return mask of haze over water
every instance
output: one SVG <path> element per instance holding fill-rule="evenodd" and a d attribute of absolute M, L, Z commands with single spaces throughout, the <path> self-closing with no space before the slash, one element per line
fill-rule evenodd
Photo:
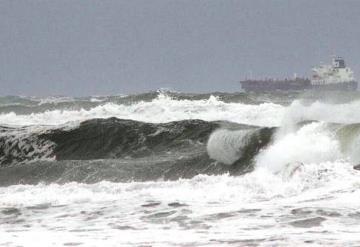
<path fill-rule="evenodd" d="M 356 75 L 360 75 L 359 48 L 360 1 L 354 0 L 283 1 L 263 0 L 191 1 L 144 0 L 124 1 L 111 0 L 99 1 L 94 0 L 82 1 L 65 0 L 61 1 L 20 1 L 2 0 L 0 4 L 0 95 L 48 96 L 53 95 L 78 96 L 124 94 L 152 91 L 162 87 L 185 92 L 230 92 L 239 91 L 239 80 L 251 77 L 258 78 L 292 78 L 295 72 L 299 77 L 309 77 L 313 66 L 323 63 L 328 63 L 332 55 L 343 56 Z"/>

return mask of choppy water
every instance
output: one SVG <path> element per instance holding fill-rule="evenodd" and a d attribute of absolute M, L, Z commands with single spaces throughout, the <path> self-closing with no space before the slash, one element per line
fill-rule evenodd
<path fill-rule="evenodd" d="M 360 94 L 355 92 L 250 94 L 240 93 L 187 94 L 170 92 L 151 92 L 146 94 L 125 96 L 102 96 L 81 98 L 59 97 L 44 98 L 12 97 L 0 97 L 0 245 L 5 246 L 274 246 L 360 246 L 360 172 L 352 168 L 360 162 L 358 149 L 360 141 Z"/>

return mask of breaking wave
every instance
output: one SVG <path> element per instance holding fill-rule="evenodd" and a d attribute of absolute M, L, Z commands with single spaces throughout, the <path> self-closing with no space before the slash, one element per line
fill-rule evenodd
<path fill-rule="evenodd" d="M 226 102 L 214 96 L 186 99 L 185 95 L 170 96 L 164 93 L 147 95 L 148 101 L 144 95 L 133 104 L 120 104 L 112 102 L 99 102 L 104 99 L 91 100 L 100 105 L 88 109 L 74 110 L 49 110 L 44 112 L 27 114 L 5 113 L 0 114 L 0 123 L 7 123 L 0 128 L 0 148 L 1 184 L 52 182 L 67 182 L 72 181 L 92 183 L 104 180 L 112 181 L 147 180 L 190 178 L 200 174 L 214 175 L 227 173 L 231 175 L 240 175 L 258 169 L 266 169 L 275 174 L 289 167 L 297 167 L 288 164 L 311 164 L 347 160 L 356 165 L 360 160 L 357 147 L 360 142 L 360 118 L 354 110 L 359 105 L 358 101 L 333 105 L 317 101 L 313 102 L 295 101 L 289 105 L 269 103 L 249 104 Z M 53 102 L 49 99 L 36 105 L 69 103 L 72 99 L 64 99 Z"/>
<path fill-rule="evenodd" d="M 349 226 L 355 226 L 359 218 L 359 170 L 352 168 L 359 163 L 360 121 L 357 109 L 359 100 L 344 100 L 342 95 L 333 102 L 333 97 L 326 100 L 301 99 L 287 104 L 288 95 L 282 95 L 283 100 L 266 101 L 266 95 L 239 94 L 189 95 L 171 92 L 132 96 L 97 97 L 88 100 L 51 98 L 19 103 L 19 107 L 11 113 L 4 110 L 15 106 L 16 102 L 6 106 L 0 101 L 0 194 L 2 199 L 1 222 L 4 229 L 0 242 L 4 244 L 14 243 L 26 245 L 38 232 L 61 238 L 63 245 L 94 243 L 99 240 L 93 233 L 106 231 L 113 246 L 130 243 L 139 246 L 155 243 L 166 245 L 290 245 L 350 245 L 359 241 L 358 229 L 349 232 Z M 154 241 L 154 226 L 163 237 L 160 241 Z M 127 238 L 119 237 L 119 230 L 126 233 Z M 279 228 L 284 233 L 280 237 Z"/>
<path fill-rule="evenodd" d="M 283 105 L 271 103 L 251 104 L 231 102 L 224 102 L 218 97 L 211 95 L 206 98 L 202 98 L 194 100 L 187 99 L 183 97 L 181 99 L 173 98 L 166 94 L 159 94 L 151 100 L 134 100 L 133 104 L 128 98 L 125 102 L 114 100 L 94 103 L 87 101 L 83 104 L 79 105 L 71 105 L 64 107 L 41 105 L 39 109 L 0 111 L 0 124 L 3 125 L 55 125 L 64 124 L 71 121 L 75 121 L 79 122 L 95 118 L 106 118 L 113 117 L 153 123 L 160 123 L 190 119 L 199 119 L 207 121 L 227 120 L 228 121 L 246 124 L 266 126 L 275 126 L 279 125 L 284 109 Z"/>
<path fill-rule="evenodd" d="M 3 185 L 16 182 L 64 181 L 93 182 L 104 180 L 119 181 L 125 180 L 170 179 L 187 178 L 202 174 L 217 174 L 228 173 L 236 175 L 252 170 L 253 159 L 260 149 L 268 144 L 275 129 L 273 128 L 248 126 L 225 122 L 208 122 L 200 120 L 187 120 L 156 124 L 113 118 L 107 119 L 93 119 L 82 122 L 79 127 L 69 129 L 65 127 L 59 128 L 37 129 L 30 132 L 28 128 L 3 128 L 3 136 L 0 140 L 1 179 Z M 234 152 L 231 161 L 216 157 L 216 149 L 222 147 L 229 148 L 228 152 Z M 225 143 L 229 132 L 247 132 L 242 138 L 234 139 L 232 143 Z M 96 176 L 90 176 L 91 172 L 96 172 Z M 213 137 L 217 135 L 223 135 L 217 139 Z M 214 145 L 214 149 L 210 148 Z"/>

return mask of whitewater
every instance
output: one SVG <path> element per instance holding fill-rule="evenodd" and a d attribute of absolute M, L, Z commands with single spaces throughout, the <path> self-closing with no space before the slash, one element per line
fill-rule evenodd
<path fill-rule="evenodd" d="M 358 148 L 360 141 L 360 94 L 355 92 L 301 93 L 226 93 L 192 94 L 160 91 L 134 95 L 94 96 L 81 98 L 65 97 L 34 97 L 12 96 L 0 97 L 0 246 L 360 246 L 360 172 L 353 167 L 360 163 Z"/>

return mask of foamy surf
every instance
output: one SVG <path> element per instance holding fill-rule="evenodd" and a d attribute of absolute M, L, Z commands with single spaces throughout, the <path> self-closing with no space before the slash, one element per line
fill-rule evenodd
<path fill-rule="evenodd" d="M 80 104 L 83 108 L 69 109 L 67 104 L 75 99 L 50 99 L 37 103 L 36 111 L 25 114 L 2 112 L 0 116 L 1 127 L 0 132 L 0 245 L 59 246 L 83 245 L 88 246 L 142 246 L 146 245 L 167 246 L 254 246 L 321 245 L 350 246 L 360 241 L 359 214 L 359 172 L 352 167 L 360 162 L 357 150 L 360 135 L 357 112 L 349 115 L 358 105 L 358 101 L 331 104 L 320 100 L 309 102 L 300 99 L 292 103 L 264 102 L 252 103 L 235 100 L 224 100 L 224 96 L 171 96 L 162 93 L 143 96 L 133 102 L 109 102 L 109 96 L 95 101 L 90 97 Z M 40 241 L 31 241 L 36 236 Z"/>
<path fill-rule="evenodd" d="M 154 123 L 159 123 L 189 119 L 199 119 L 207 121 L 225 120 L 239 123 L 264 126 L 275 126 L 279 125 L 282 118 L 284 107 L 280 105 L 271 103 L 263 103 L 258 105 L 254 105 L 239 103 L 226 103 L 211 95 L 208 99 L 198 100 L 178 100 L 164 94 L 158 94 L 160 95 L 151 101 L 142 101 L 131 104 L 104 103 L 89 109 L 80 109 L 76 110 L 66 109 L 44 110 L 43 112 L 26 114 L 18 114 L 14 112 L 6 113 L 0 113 L 0 124 L 15 125 L 57 125 L 66 123 L 72 121 L 78 122 L 94 118 L 105 118 L 114 117 Z"/>

